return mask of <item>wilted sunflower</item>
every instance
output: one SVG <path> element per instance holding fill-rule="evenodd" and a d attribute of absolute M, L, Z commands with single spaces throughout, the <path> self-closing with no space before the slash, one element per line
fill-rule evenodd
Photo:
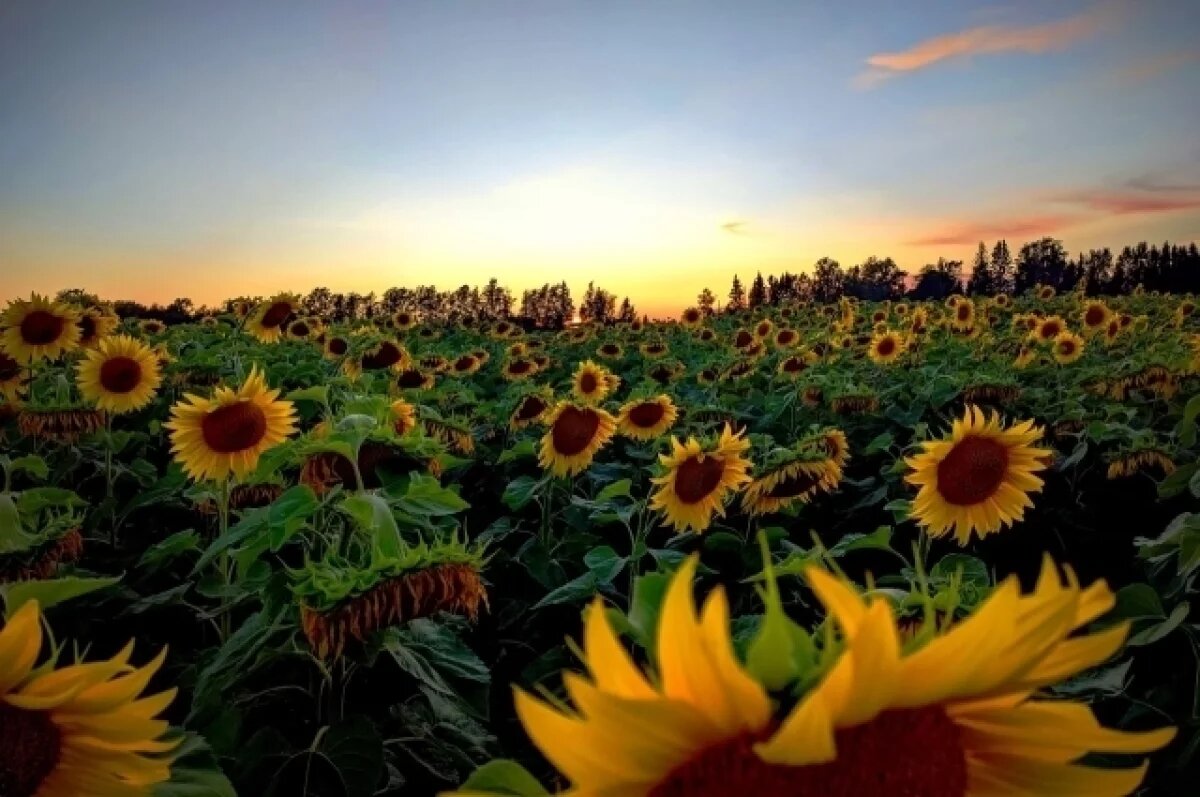
<path fill-rule="evenodd" d="M 82 395 L 102 410 L 116 414 L 131 412 L 141 408 L 150 402 L 161 383 L 160 365 L 153 351 L 142 342 L 126 335 L 118 335 L 103 338 L 96 347 L 87 351 L 84 359 L 77 365 L 77 383 Z"/>
<path fill-rule="evenodd" d="M 448 373 L 453 376 L 460 377 L 467 376 L 476 373 L 480 368 L 482 364 L 479 359 L 472 354 L 463 354 L 455 358 L 448 369 Z"/>
<path fill-rule="evenodd" d="M 382 340 L 359 358 L 359 367 L 364 371 L 389 370 L 396 372 L 400 372 L 408 368 L 411 362 L 411 357 L 402 345 L 392 340 Z"/>
<path fill-rule="evenodd" d="M 1100 332 L 1106 327 L 1113 316 L 1112 312 L 1103 301 L 1089 301 L 1085 305 L 1080 315 L 1081 322 L 1086 334 L 1092 335 Z"/>
<path fill-rule="evenodd" d="M 541 441 L 539 456 L 540 466 L 558 476 L 573 475 L 587 468 L 599 450 L 609 442 L 615 433 L 616 419 L 602 408 L 562 401 L 549 412 L 544 421 L 548 428 Z"/>
<path fill-rule="evenodd" d="M 394 432 L 399 436 L 403 436 L 416 427 L 416 410 L 412 404 L 402 399 L 396 399 L 390 405 L 390 415 Z"/>
<path fill-rule="evenodd" d="M 535 375 L 539 369 L 536 363 L 529 359 L 525 358 L 518 358 L 507 361 L 502 370 L 502 375 L 506 380 L 515 382 L 528 379 Z"/>
<path fill-rule="evenodd" d="M 751 515 L 761 515 L 779 511 L 796 503 L 808 503 L 818 492 L 829 492 L 836 489 L 842 478 L 841 468 L 833 458 L 826 456 L 814 456 L 818 452 L 797 450 L 764 466 L 762 473 L 750 482 L 743 493 L 741 500 L 743 508 Z"/>
<path fill-rule="evenodd" d="M 903 355 L 905 348 L 905 341 L 898 333 L 888 330 L 879 333 L 873 336 L 869 343 L 868 356 L 873 362 L 879 365 L 889 365 L 895 362 Z"/>
<path fill-rule="evenodd" d="M 697 307 L 689 307 L 683 311 L 680 320 L 685 327 L 694 327 L 700 324 L 703 319 L 703 314 Z"/>
<path fill-rule="evenodd" d="M 623 348 L 619 344 L 612 342 L 606 342 L 597 348 L 596 352 L 599 357 L 606 359 L 617 359 L 623 356 L 624 352 Z"/>
<path fill-rule="evenodd" d="M 1061 333 L 1067 329 L 1066 322 L 1059 316 L 1053 315 L 1041 319 L 1029 337 L 1039 343 L 1049 343 L 1055 340 Z"/>
<path fill-rule="evenodd" d="M 856 415 L 872 413 L 879 409 L 879 399 L 877 395 L 867 392 L 862 393 L 848 393 L 836 396 L 831 399 L 830 405 L 834 412 L 841 415 Z"/>
<path fill-rule="evenodd" d="M 956 420 L 948 437 L 922 443 L 922 452 L 905 460 L 911 471 L 904 480 L 919 487 L 912 509 L 912 517 L 931 537 L 942 537 L 952 532 L 960 545 L 966 545 L 974 532 L 982 538 L 1023 518 L 1025 508 L 1033 505 L 1027 494 L 1041 490 L 1044 481 L 1035 474 L 1045 469 L 1050 450 L 1035 447 L 1043 432 L 1029 420 L 1004 429 L 998 413 L 988 417 L 975 406 L 968 406 L 962 419 Z"/>
<path fill-rule="evenodd" d="M 170 727 L 165 720 L 156 719 L 175 698 L 175 688 L 142 698 L 143 691 L 165 661 L 165 649 L 143 668 L 131 665 L 132 641 L 110 660 L 57 666 L 52 659 L 35 668 L 43 643 L 42 618 L 38 601 L 23 603 L 0 632 L 0 792 L 7 797 L 142 797 L 170 778 L 171 752 L 179 743 L 162 739 Z"/>
<path fill-rule="evenodd" d="M 1114 480 L 1146 472 L 1152 469 L 1157 469 L 1162 477 L 1168 476 L 1176 470 L 1176 463 L 1166 452 L 1158 448 L 1141 448 L 1117 452 L 1110 459 L 1106 474 L 1107 479 Z"/>
<path fill-rule="evenodd" d="M 631 400 L 622 406 L 618 415 L 618 426 L 621 433 L 626 436 L 641 441 L 653 440 L 663 434 L 677 421 L 678 411 L 672 399 L 666 393 L 654 397 Z"/>
<path fill-rule="evenodd" d="M 673 437 L 671 455 L 661 455 L 660 461 L 666 470 L 664 475 L 650 479 L 656 486 L 649 507 L 664 512 L 664 525 L 672 525 L 678 533 L 690 529 L 700 533 L 711 524 L 714 513 L 723 517 L 726 498 L 750 480 L 750 461 L 742 455 L 751 447 L 741 434 L 735 435 L 727 423 L 715 444 L 705 446 L 693 437 L 684 443 Z"/>
<path fill-rule="evenodd" d="M 579 365 L 572 378 L 572 393 L 580 402 L 596 404 L 602 401 L 620 385 L 620 378 L 591 360 L 587 360 Z"/>
<path fill-rule="evenodd" d="M 529 426 L 542 420 L 553 407 L 553 394 L 548 388 L 542 388 L 521 397 L 509 417 L 509 428 L 515 431 Z"/>
<path fill-rule="evenodd" d="M 517 689 L 516 714 L 535 745 L 568 782 L 571 794 L 629 797 L 816 797 L 820 795 L 920 795 L 924 797 L 1013 797 L 1046 793 L 1114 797 L 1135 792 L 1147 768 L 1097 768 L 1077 763 L 1089 753 L 1147 754 L 1170 743 L 1174 729 L 1127 733 L 1102 727 L 1085 703 L 1036 698 L 1042 689 L 1101 663 L 1121 647 L 1128 625 L 1088 635 L 1074 633 L 1112 607 L 1113 595 L 1102 582 L 1082 590 L 1069 572 L 1066 583 L 1049 560 L 1032 594 L 1022 595 L 1016 578 L 1006 579 L 973 615 L 928 638 L 903 643 L 894 611 L 885 599 L 865 600 L 843 581 L 811 566 L 804 575 L 845 641 L 829 670 L 798 702 L 772 700 L 772 693 L 790 685 L 794 646 L 761 639 L 759 664 L 748 669 L 734 652 L 726 594 L 715 588 L 698 612 L 692 590 L 699 559 L 693 556 L 683 562 L 667 587 L 648 673 L 638 667 L 612 628 L 599 598 L 586 613 L 582 644 L 586 676 L 563 673 L 572 707 L 549 703 Z M 768 617 L 787 639 L 789 619 L 768 602 Z"/>
<path fill-rule="evenodd" d="M 80 331 L 79 346 L 83 348 L 89 348 L 93 346 L 99 341 L 112 334 L 120 322 L 117 317 L 98 307 L 90 307 L 79 313 L 77 324 Z"/>
<path fill-rule="evenodd" d="M 1055 361 L 1061 365 L 1069 364 L 1077 361 L 1082 357 L 1085 345 L 1082 337 L 1068 330 L 1064 330 L 1053 341 L 1052 353 Z"/>
<path fill-rule="evenodd" d="M 349 342 L 343 337 L 335 335 L 330 335 L 325 341 L 323 347 L 323 353 L 326 358 L 331 359 L 336 359 L 345 355 L 349 349 Z"/>
<path fill-rule="evenodd" d="M 78 317 L 75 311 L 67 305 L 52 301 L 35 293 L 27 300 L 22 299 L 12 300 L 0 319 L 0 345 L 10 357 L 20 363 L 29 363 L 43 358 L 55 359 L 77 347 L 80 337 L 80 329 L 77 323 Z"/>
<path fill-rule="evenodd" d="M 231 473 L 241 478 L 254 470 L 262 453 L 285 440 L 295 430 L 296 412 L 292 402 L 278 399 L 280 390 L 269 389 L 262 373 L 256 366 L 239 389 L 218 386 L 211 399 L 189 394 L 172 407 L 172 418 L 163 426 L 171 431 L 172 453 L 194 480 L 211 479 L 223 482 Z"/>
<path fill-rule="evenodd" d="M 300 307 L 300 298 L 297 294 L 281 293 L 260 304 L 249 317 L 246 322 L 246 329 L 256 338 L 265 343 L 279 342 L 287 327 L 287 323 Z"/>

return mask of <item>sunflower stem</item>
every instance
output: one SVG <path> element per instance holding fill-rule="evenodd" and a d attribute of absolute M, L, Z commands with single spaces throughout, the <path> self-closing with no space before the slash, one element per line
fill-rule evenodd
<path fill-rule="evenodd" d="M 222 592 L 219 602 L 220 628 L 220 637 L 222 644 L 228 639 L 232 631 L 231 617 L 228 604 L 228 589 L 232 580 L 232 561 L 228 548 L 222 551 L 219 561 L 218 568 L 225 588 Z M 220 484 L 217 496 L 218 510 L 218 540 L 222 540 L 227 533 L 229 522 L 229 509 L 231 489 L 231 483 L 229 479 L 223 479 Z"/>

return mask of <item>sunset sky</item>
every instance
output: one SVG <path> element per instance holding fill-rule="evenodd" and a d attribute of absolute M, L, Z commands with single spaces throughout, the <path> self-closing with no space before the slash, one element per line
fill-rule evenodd
<path fill-rule="evenodd" d="M 380 292 L 393 285 L 482 283 L 494 275 L 515 290 L 565 278 L 579 296 L 590 278 L 653 315 L 678 312 L 707 284 L 723 297 L 732 275 L 806 270 L 823 254 L 849 265 L 869 255 L 890 255 L 911 272 L 940 255 L 969 260 L 977 241 L 1059 236 L 1072 251 L 1133 241 L 1200 240 L 1200 6 L 1193 0 L 1126 2 L 728 2 L 515 2 L 244 2 L 4 0 L 0 5 L 0 299 L 69 287 L 149 302 L 189 296 L 199 302 L 322 285 L 339 291 Z"/>

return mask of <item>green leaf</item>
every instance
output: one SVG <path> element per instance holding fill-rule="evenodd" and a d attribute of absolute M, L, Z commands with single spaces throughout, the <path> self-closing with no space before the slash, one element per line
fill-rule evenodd
<path fill-rule="evenodd" d="M 522 475 L 510 482 L 506 487 L 503 497 L 503 501 L 510 509 L 517 510 L 528 504 L 542 482 L 528 475 Z"/>
<path fill-rule="evenodd" d="M 143 554 L 138 563 L 138 568 L 156 569 L 167 564 L 182 554 L 200 550 L 200 537 L 194 530 L 188 529 L 176 533 L 148 548 Z"/>
<path fill-rule="evenodd" d="M 470 504 L 463 499 L 452 489 L 441 485 L 438 479 L 428 475 L 414 472 L 410 477 L 406 493 L 396 502 L 402 510 L 411 514 L 421 516 L 447 516 L 469 509 Z"/>
<path fill-rule="evenodd" d="M 1146 584 L 1136 583 L 1125 586 L 1117 591 L 1115 598 L 1116 602 L 1114 612 L 1114 616 L 1121 619 L 1133 620 L 1149 618 L 1160 619 L 1167 617 L 1158 594 L 1153 588 Z"/>
<path fill-rule="evenodd" d="M 362 715 L 356 715 L 330 728 L 322 739 L 319 749 L 338 770 L 348 795 L 372 795 L 376 790 L 382 777 L 384 766 L 384 744 L 371 720 Z"/>
<path fill-rule="evenodd" d="M 215 756 L 202 737 L 189 733 L 175 753 L 175 757 L 172 763 L 170 780 L 156 785 L 153 790 L 153 797 L 237 797 L 236 791 L 221 770 Z"/>
<path fill-rule="evenodd" d="M 1137 647 L 1151 644 L 1160 640 L 1179 627 L 1189 614 L 1190 606 L 1186 603 L 1177 604 L 1167 619 L 1131 636 L 1125 644 L 1129 647 Z"/>
<path fill-rule="evenodd" d="M 399 629 L 390 629 L 382 635 L 382 647 L 402 670 L 414 678 L 417 682 L 449 697 L 453 697 L 458 693 L 452 684 L 456 681 L 490 684 L 491 674 L 487 666 L 461 639 L 451 628 L 429 619 L 418 619 Z"/>
<path fill-rule="evenodd" d="M 608 485 L 596 496 L 596 502 L 610 501 L 612 499 L 618 497 L 630 497 L 631 493 L 632 481 L 628 478 L 619 480 Z"/>
<path fill-rule="evenodd" d="M 305 485 L 298 485 L 289 489 L 277 498 L 267 509 L 267 525 L 268 539 L 271 551 L 277 551 L 296 533 L 303 527 L 306 522 L 319 507 L 320 503 L 312 489 Z"/>
<path fill-rule="evenodd" d="M 464 782 L 460 790 L 464 792 L 478 792 L 499 795 L 503 797 L 549 797 L 549 793 L 522 765 L 507 759 L 498 759 L 481 766 Z"/>
<path fill-rule="evenodd" d="M 894 437 L 891 432 L 883 432 L 877 436 L 867 445 L 863 451 L 863 455 L 868 455 L 886 450 L 891 447 L 894 441 Z"/>
<path fill-rule="evenodd" d="M 120 576 L 104 578 L 65 577 L 51 580 L 18 582 L 0 585 L 0 595 L 4 597 L 6 617 L 10 619 L 22 605 L 31 600 L 37 600 L 43 610 L 73 599 L 117 584 L 120 580 Z"/>
<path fill-rule="evenodd" d="M 294 390 L 285 395 L 285 399 L 292 401 L 310 401 L 324 404 L 328 402 L 328 386 L 321 384 L 302 389 Z"/>
<path fill-rule="evenodd" d="M 354 494 L 343 499 L 340 508 L 352 517 L 361 528 L 372 535 L 373 549 L 381 558 L 396 559 L 401 557 L 405 547 L 393 512 L 386 499 L 378 495 L 368 494 Z"/>
<path fill-rule="evenodd" d="M 37 542 L 37 538 L 25 532 L 22 526 L 20 516 L 11 495 L 7 493 L 0 493 L 0 554 L 5 554 L 28 550 Z"/>
<path fill-rule="evenodd" d="M 1200 413 L 1200 395 L 1195 395 L 1186 403 L 1181 419 L 1176 428 L 1176 432 L 1182 444 L 1187 447 L 1191 447 L 1196 443 L 1197 433 L 1197 417 Z"/>
<path fill-rule="evenodd" d="M 20 513 L 29 518 L 34 518 L 38 512 L 48 508 L 70 509 L 69 508 L 86 506 L 85 502 L 72 490 L 54 487 L 37 487 L 21 492 L 17 500 L 17 505 Z"/>
<path fill-rule="evenodd" d="M 515 445 L 501 453 L 497 460 L 499 464 L 502 464 L 520 459 L 533 458 L 537 456 L 537 451 L 534 441 L 526 439 L 519 442 Z"/>
<path fill-rule="evenodd" d="M 880 526 L 874 531 L 867 535 L 856 533 L 847 534 L 829 549 L 828 553 L 833 557 L 837 558 L 854 551 L 863 550 L 889 550 L 893 529 L 889 526 Z"/>
<path fill-rule="evenodd" d="M 626 564 L 626 559 L 618 555 L 616 551 L 609 546 L 602 546 L 591 550 L 584 557 L 584 564 L 596 577 L 597 583 L 608 584 L 619 574 Z"/>
<path fill-rule="evenodd" d="M 26 455 L 12 460 L 10 466 L 10 472 L 14 473 L 23 471 L 38 479 L 46 479 L 49 474 L 49 469 L 46 462 L 42 457 L 34 455 Z"/>
<path fill-rule="evenodd" d="M 548 606 L 582 601 L 591 598 L 596 592 L 601 583 L 595 571 L 589 571 L 564 584 L 548 593 L 531 608 L 535 610 Z"/>
<path fill-rule="evenodd" d="M 639 643 L 649 651 L 653 652 L 660 609 L 670 582 L 670 575 L 662 573 L 652 573 L 638 577 L 635 581 L 632 598 L 628 615 L 629 625 L 636 631 Z"/>

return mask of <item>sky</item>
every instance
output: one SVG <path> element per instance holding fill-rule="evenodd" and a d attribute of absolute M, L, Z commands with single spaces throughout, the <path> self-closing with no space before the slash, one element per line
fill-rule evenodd
<path fill-rule="evenodd" d="M 198 303 L 314 287 L 378 293 L 392 286 L 481 284 L 493 275 L 515 290 L 567 279 L 578 297 L 590 279 L 654 316 L 679 312 L 706 285 L 724 297 L 732 277 L 807 270 L 823 255 L 850 265 L 870 255 L 890 256 L 911 272 L 941 256 L 970 260 L 978 241 L 1061 238 L 1071 251 L 1137 242 L 1200 240 L 1200 5 L 1193 0 L 1023 0 L 994 3 L 965 0 L 693 1 L 446 0 L 225 2 L 0 0 L 0 299 L 70 287 L 147 302 L 189 296 Z"/>

